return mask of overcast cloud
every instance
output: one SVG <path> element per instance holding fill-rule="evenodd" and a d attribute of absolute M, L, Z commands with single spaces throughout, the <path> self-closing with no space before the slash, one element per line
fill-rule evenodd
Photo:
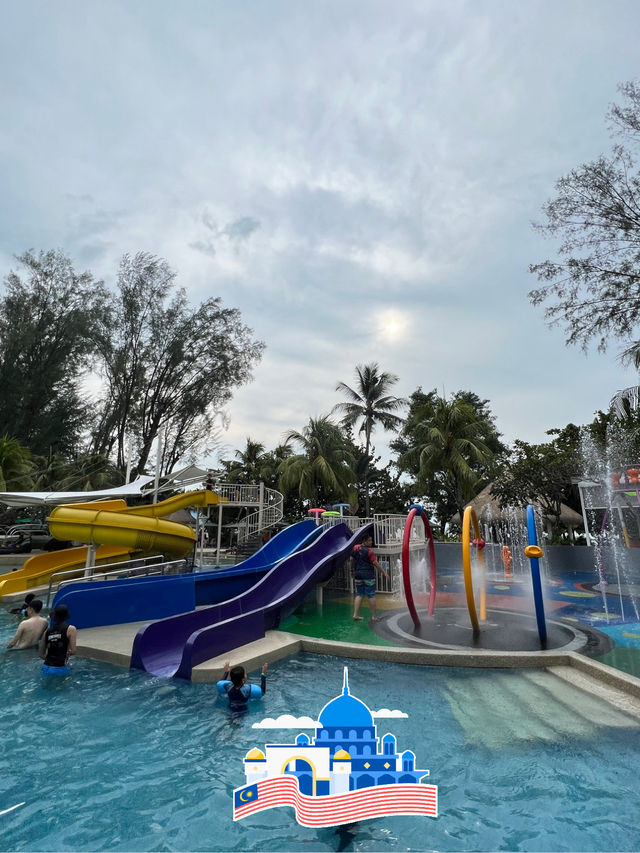
<path fill-rule="evenodd" d="M 618 389 L 637 382 L 637 376 L 617 363 L 615 347 L 606 355 L 565 348 L 562 330 L 549 330 L 526 294 L 536 283 L 527 265 L 553 255 L 553 247 L 530 229 L 558 177 L 611 145 L 604 117 L 619 82 L 639 77 L 640 6 L 635 0 L 540 2 L 324 0 L 320 2 L 172 2 L 132 0 L 35 2 L 3 3 L 0 39 L 2 122 L 0 129 L 0 269 L 4 277 L 24 249 L 61 248 L 108 283 L 114 280 L 120 255 L 143 250 L 166 258 L 195 303 L 212 295 L 241 310 L 244 320 L 268 346 L 253 383 L 236 392 L 224 441 L 229 455 L 250 436 L 273 448 L 285 432 L 329 411 L 337 400 L 336 382 L 352 383 L 354 365 L 374 361 L 400 377 L 395 393 L 407 396 L 419 386 L 447 393 L 466 388 L 488 399 L 506 440 L 542 441 L 546 428 L 589 422 Z M 378 450 L 385 455 L 386 437 L 375 435 Z"/>

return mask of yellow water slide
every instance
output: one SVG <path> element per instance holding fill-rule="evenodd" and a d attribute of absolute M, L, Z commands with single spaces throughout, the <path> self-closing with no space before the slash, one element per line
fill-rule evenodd
<path fill-rule="evenodd" d="M 128 507 L 124 500 L 112 500 L 58 505 L 47 519 L 52 536 L 57 539 L 83 542 L 99 546 L 96 552 L 96 564 L 112 562 L 127 558 L 134 554 L 160 553 L 175 557 L 185 557 L 194 546 L 196 535 L 191 526 L 165 519 L 166 516 L 186 507 L 215 505 L 224 500 L 210 490 L 199 490 L 172 497 L 156 504 Z M 5 595 L 24 591 L 47 583 L 55 571 L 78 568 L 79 573 L 85 568 L 88 550 L 87 545 L 34 556 L 25 561 L 22 568 L 0 581 L 0 599 Z"/>

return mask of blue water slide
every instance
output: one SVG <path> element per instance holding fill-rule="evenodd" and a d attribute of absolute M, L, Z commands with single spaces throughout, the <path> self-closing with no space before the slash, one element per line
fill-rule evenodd
<path fill-rule="evenodd" d="M 320 535 L 322 528 L 316 526 L 314 520 L 305 520 L 286 528 L 269 540 L 261 549 L 237 566 L 197 573 L 127 578 L 90 582 L 78 582 L 66 585 L 56 593 L 52 607 L 63 604 L 68 607 L 73 623 L 78 629 L 163 618 L 230 599 L 244 592 L 263 578 L 280 561 L 298 549 L 303 548 Z"/>
<path fill-rule="evenodd" d="M 244 593 L 220 604 L 161 620 L 142 627 L 134 639 L 130 667 L 141 669 L 158 676 L 190 679 L 193 667 L 211 658 L 226 654 L 238 647 L 263 637 L 267 630 L 278 627 L 282 618 L 292 611 L 315 585 L 326 581 L 350 555 L 353 548 L 373 527 L 369 523 L 353 534 L 343 522 L 325 529 L 316 540 L 282 560 L 255 585 Z"/>

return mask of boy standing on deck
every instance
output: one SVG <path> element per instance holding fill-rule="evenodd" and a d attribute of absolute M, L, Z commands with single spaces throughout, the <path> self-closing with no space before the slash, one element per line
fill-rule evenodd
<path fill-rule="evenodd" d="M 359 612 L 363 597 L 367 598 L 371 612 L 371 621 L 377 621 L 376 608 L 376 569 L 383 573 L 388 580 L 389 576 L 387 571 L 381 567 L 372 549 L 372 535 L 367 535 L 360 544 L 355 546 L 351 554 L 351 559 L 356 585 L 356 593 L 353 618 L 356 621 L 363 621 Z"/>

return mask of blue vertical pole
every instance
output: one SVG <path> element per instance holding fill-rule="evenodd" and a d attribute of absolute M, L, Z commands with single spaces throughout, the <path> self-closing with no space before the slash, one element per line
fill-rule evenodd
<path fill-rule="evenodd" d="M 542 647 L 546 646 L 547 638 L 547 633 L 543 599 L 540 575 L 539 560 L 538 556 L 527 554 L 530 560 L 531 573 L 536 617 L 538 630 L 540 640 Z M 535 546 L 538 551 L 538 546 L 534 510 L 533 505 L 527 505 L 527 525 L 529 546 Z"/>

